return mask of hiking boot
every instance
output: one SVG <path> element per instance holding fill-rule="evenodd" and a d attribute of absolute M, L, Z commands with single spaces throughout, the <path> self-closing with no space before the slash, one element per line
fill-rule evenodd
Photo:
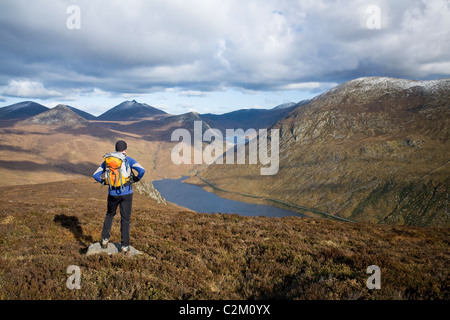
<path fill-rule="evenodd" d="M 127 256 L 130 255 L 130 247 L 128 246 L 122 246 L 121 248 L 121 252 L 125 255 Z"/>
<path fill-rule="evenodd" d="M 104 250 L 105 249 L 108 247 L 109 239 L 110 238 L 103 238 L 101 241 L 101 246 Z"/>

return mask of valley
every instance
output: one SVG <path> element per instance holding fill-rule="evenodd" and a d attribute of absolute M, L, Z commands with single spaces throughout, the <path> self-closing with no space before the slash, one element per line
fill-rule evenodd
<path fill-rule="evenodd" d="M 147 181 L 168 178 L 178 178 L 184 175 L 192 176 L 186 182 L 209 187 L 194 174 L 200 173 L 201 177 L 218 187 L 236 193 L 248 194 L 256 197 L 244 197 L 243 201 L 258 202 L 257 197 L 271 198 L 293 205 L 327 213 L 343 219 L 372 223 L 449 226 L 450 150 L 450 80 L 416 81 L 386 78 L 361 78 L 338 86 L 313 99 L 266 110 L 244 109 L 222 115 L 200 114 L 193 112 L 180 115 L 171 115 L 143 103 L 127 101 L 94 118 L 88 116 L 80 110 L 62 105 L 49 109 L 29 101 L 0 109 L 0 172 L 5 178 L 0 181 L 0 185 L 17 185 L 66 180 L 91 175 L 101 161 L 104 154 L 110 151 L 116 140 L 121 139 L 128 141 L 130 155 L 138 160 L 148 171 L 145 177 Z M 225 135 L 227 130 L 256 133 L 248 138 L 264 142 L 257 133 L 264 129 L 279 131 L 279 154 L 269 155 L 272 174 L 262 175 L 263 170 L 271 171 L 261 163 L 261 151 L 257 160 L 249 157 L 252 142 L 238 145 L 233 156 L 232 140 L 213 134 L 212 138 L 216 143 L 214 151 L 202 134 L 216 128 Z M 179 137 L 171 137 L 176 132 L 182 132 L 185 137 L 182 144 Z M 269 150 L 273 138 L 268 134 L 266 139 Z M 220 194 L 225 197 L 236 197 L 229 194 Z M 179 157 L 174 158 L 174 149 Z"/>
<path fill-rule="evenodd" d="M 450 226 L 449 202 L 450 168 L 448 164 L 450 157 L 450 84 L 449 80 L 417 82 L 385 78 L 366 78 L 352 81 L 339 86 L 317 97 L 305 105 L 295 110 L 271 127 L 280 129 L 280 169 L 276 175 L 263 176 L 259 174 L 261 165 L 248 165 L 248 148 L 246 164 L 225 166 L 214 164 L 201 171 L 202 177 L 222 188 L 232 191 L 278 199 L 290 203 L 318 209 L 352 220 L 374 223 Z M 189 182 L 204 185 L 201 181 L 193 177 Z"/>

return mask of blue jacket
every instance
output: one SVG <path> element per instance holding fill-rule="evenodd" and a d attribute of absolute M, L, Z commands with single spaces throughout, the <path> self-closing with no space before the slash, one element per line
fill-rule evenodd
<path fill-rule="evenodd" d="M 134 159 L 130 157 L 126 156 L 126 160 L 129 165 L 131 169 L 135 169 L 138 173 L 138 180 L 141 180 L 145 173 L 145 169 Z M 109 188 L 109 195 L 114 196 L 125 195 L 132 194 L 133 192 L 132 185 L 130 184 L 123 189 L 117 188 Z M 101 183 L 102 181 L 102 176 L 106 170 L 106 166 L 104 161 L 94 173 L 93 177 L 96 181 Z"/>

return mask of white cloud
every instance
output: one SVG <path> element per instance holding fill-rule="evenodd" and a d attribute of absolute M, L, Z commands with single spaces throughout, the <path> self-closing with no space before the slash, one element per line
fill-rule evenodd
<path fill-rule="evenodd" d="M 303 82 L 301 83 L 292 83 L 280 86 L 278 90 L 307 90 L 311 91 L 318 90 L 326 90 L 338 85 L 337 83 L 314 82 Z"/>
<path fill-rule="evenodd" d="M 427 64 L 424 64 L 420 66 L 420 72 L 421 70 L 423 74 L 437 74 L 441 73 L 450 74 L 450 61 L 448 62 L 436 63 L 432 62 Z"/>
<path fill-rule="evenodd" d="M 59 92 L 55 91 L 46 89 L 42 83 L 36 81 L 24 80 L 11 80 L 8 85 L 0 88 L 0 94 L 7 96 L 13 97 L 28 98 L 37 98 L 35 99 L 44 98 L 59 97 L 63 95 Z"/>
<path fill-rule="evenodd" d="M 196 90 L 189 90 L 185 91 L 181 91 L 180 93 L 180 96 L 195 97 L 204 97 L 208 96 L 208 92 L 204 92 Z"/>
<path fill-rule="evenodd" d="M 216 52 L 215 57 L 218 59 L 221 65 L 228 69 L 230 68 L 230 63 L 224 56 L 225 53 L 227 49 L 226 46 L 226 40 L 222 39 L 220 39 L 217 41 Z"/>
<path fill-rule="evenodd" d="M 17 0 L 0 2 L 0 10 L 2 58 L 0 62 L 0 83 L 6 84 L 0 91 L 2 96 L 41 97 L 58 97 L 62 92 L 72 94 L 78 90 L 83 94 L 93 89 L 92 95 L 130 96 L 153 92 L 165 92 L 169 87 L 185 97 L 203 96 L 205 92 L 230 89 L 249 92 L 287 90 L 314 91 L 325 89 L 334 84 L 361 76 L 380 75 L 419 78 L 438 76 L 450 76 L 450 3 L 446 0 L 347 0 L 326 1 L 322 0 L 263 0 L 251 1 L 232 0 L 150 1 L 140 0 L 76 1 L 81 11 L 81 30 L 70 30 L 66 28 L 67 8 L 73 1 L 38 1 Z M 367 25 L 367 8 L 372 4 L 381 8 L 381 30 L 368 30 Z M 40 79 L 35 81 L 15 79 Z M 52 88 L 47 90 L 42 83 Z"/>

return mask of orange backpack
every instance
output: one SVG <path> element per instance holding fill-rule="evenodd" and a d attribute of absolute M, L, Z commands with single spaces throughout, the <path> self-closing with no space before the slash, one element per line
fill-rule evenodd
<path fill-rule="evenodd" d="M 105 180 L 107 185 L 111 188 L 113 187 L 122 189 L 130 183 L 131 168 L 129 166 L 126 160 L 126 155 L 120 152 L 112 152 L 114 153 L 109 153 L 104 156 L 106 169 L 105 176 Z"/>

